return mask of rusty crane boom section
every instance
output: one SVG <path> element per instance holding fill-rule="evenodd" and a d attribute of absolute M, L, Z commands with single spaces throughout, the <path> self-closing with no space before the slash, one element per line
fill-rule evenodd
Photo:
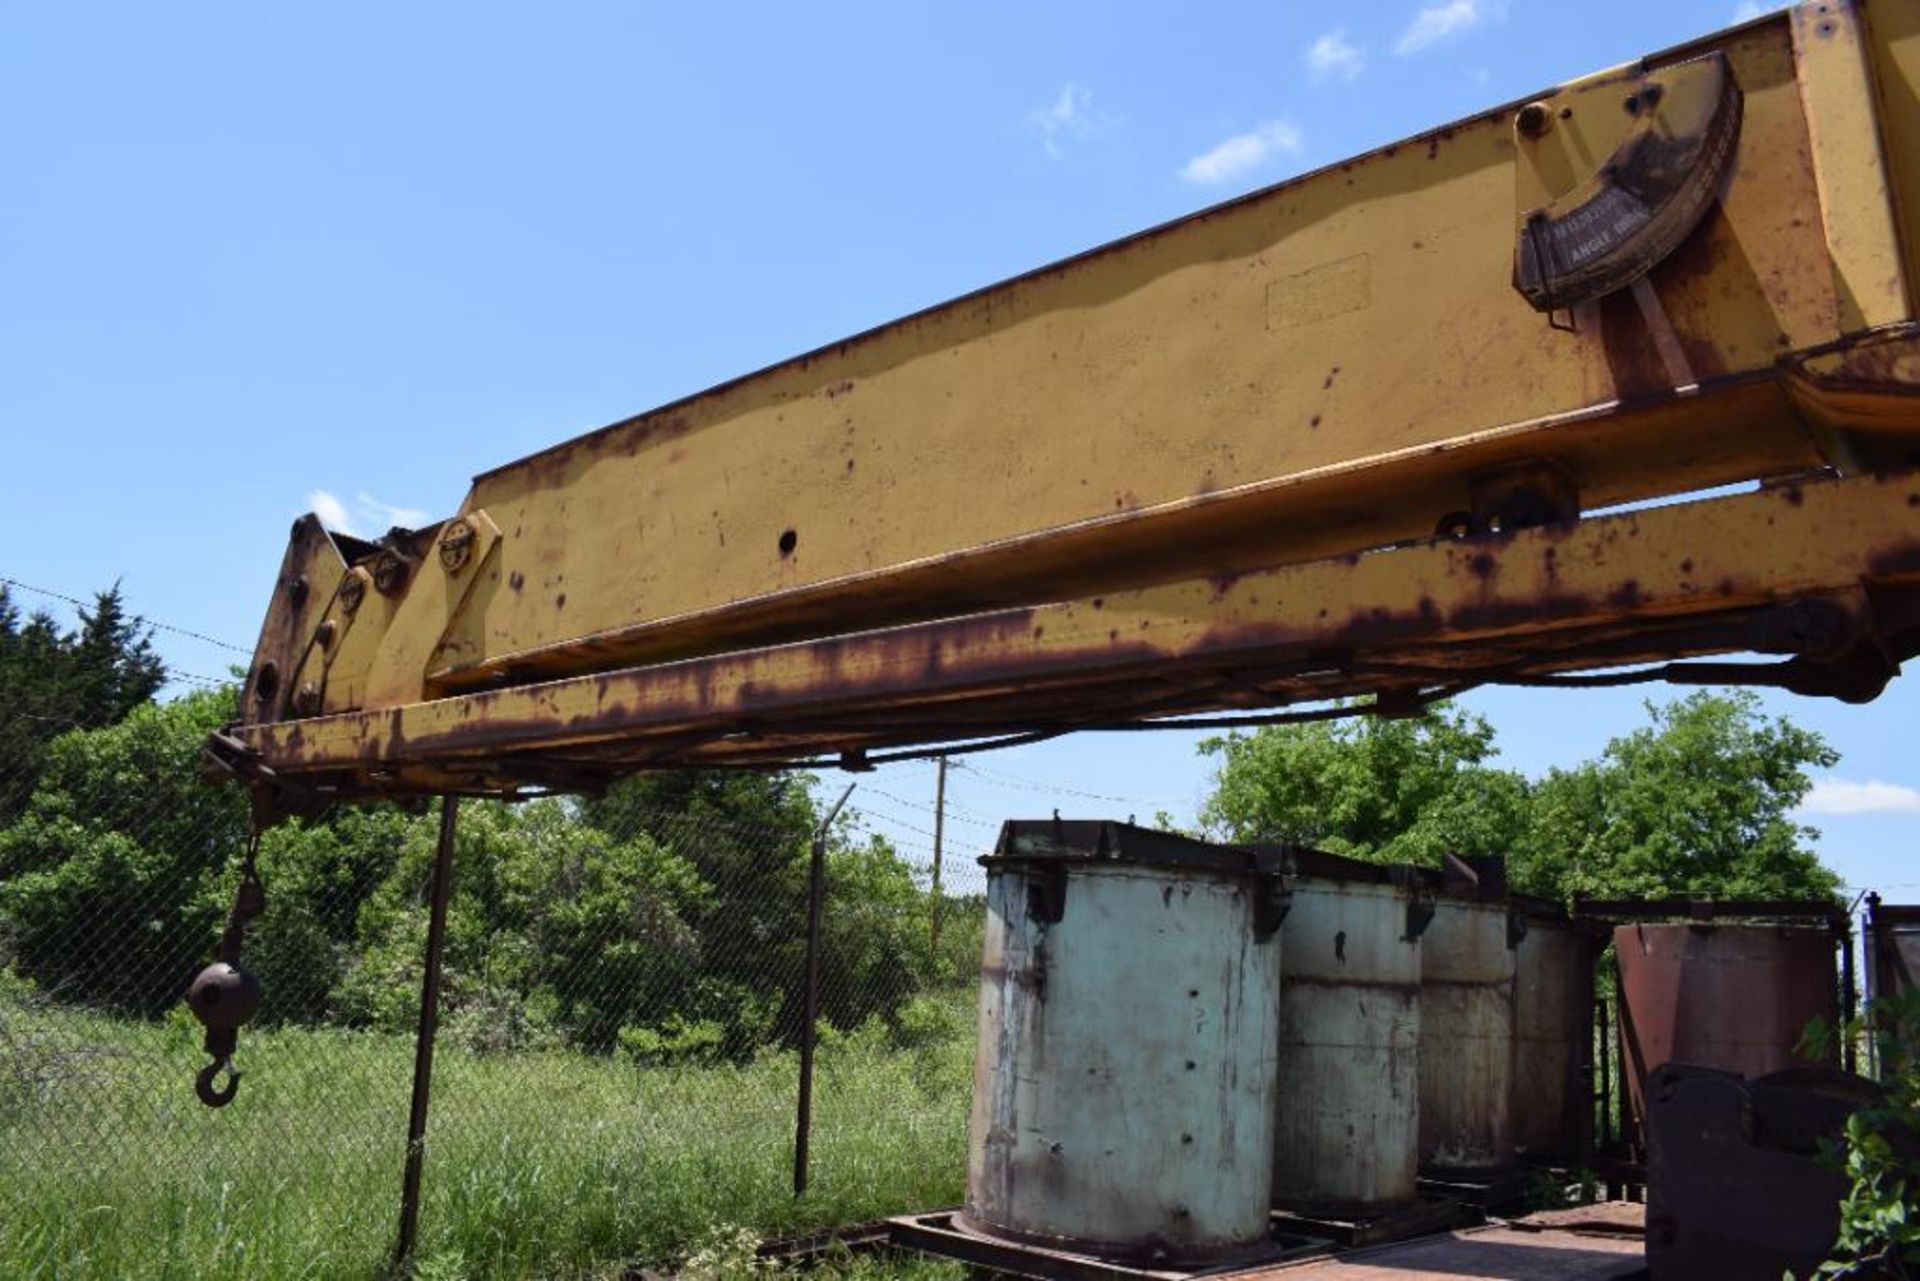
<path fill-rule="evenodd" d="M 296 523 L 233 725 L 214 750 L 285 809 L 362 797 L 589 788 L 636 768 L 869 760 L 915 746 L 1346 704 L 1393 715 L 1479 682 L 1745 681 L 1857 701 L 1872 698 L 1920 646 L 1920 4 L 1812 3 L 1320 170 L 889 324 L 481 474 L 452 517 L 367 542 Z"/>

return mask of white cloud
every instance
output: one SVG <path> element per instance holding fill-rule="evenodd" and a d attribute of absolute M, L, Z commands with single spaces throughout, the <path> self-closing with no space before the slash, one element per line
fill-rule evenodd
<path fill-rule="evenodd" d="M 407 528 L 418 527 L 427 521 L 427 513 L 422 510 L 395 506 L 384 503 L 362 490 L 357 496 L 358 510 L 371 524 L 386 527 L 399 526 Z"/>
<path fill-rule="evenodd" d="M 1306 51 L 1305 58 L 1313 80 L 1317 82 L 1336 77 L 1351 82 L 1364 71 L 1366 62 L 1364 50 L 1348 42 L 1344 28 L 1337 28 L 1320 36 Z"/>
<path fill-rule="evenodd" d="M 1300 130 L 1287 121 L 1268 121 L 1250 131 L 1227 138 L 1206 152 L 1190 159 L 1178 172 L 1188 182 L 1205 185 L 1221 184 L 1263 167 L 1278 155 L 1296 153 L 1302 148 L 1303 139 Z"/>
<path fill-rule="evenodd" d="M 1062 154 L 1061 145 L 1065 139 L 1085 137 L 1103 122 L 1092 109 L 1092 95 L 1090 91 L 1073 83 L 1066 83 L 1052 103 L 1029 113 L 1027 121 L 1039 131 L 1047 153 L 1057 157 Z"/>
<path fill-rule="evenodd" d="M 325 490 L 315 490 L 307 496 L 307 507 L 317 515 L 325 527 L 334 531 L 351 535 L 356 532 L 345 506 L 336 496 Z"/>
<path fill-rule="evenodd" d="M 1920 789 L 1876 780 L 1856 781 L 1827 775 L 1815 780 L 1808 796 L 1799 808 L 1801 813 L 1836 816 L 1881 813 L 1905 813 L 1920 814 Z"/>
<path fill-rule="evenodd" d="M 1767 0 L 1763 3 L 1758 0 L 1741 0 L 1732 13 L 1731 21 L 1736 24 L 1747 22 L 1788 7 L 1788 0 Z"/>
<path fill-rule="evenodd" d="M 1502 16 L 1504 8 L 1503 0 L 1444 0 L 1421 9 L 1396 42 L 1394 52 L 1401 56 L 1407 56 L 1461 33 L 1489 19 Z"/>
<path fill-rule="evenodd" d="M 344 534 L 363 537 L 381 534 L 394 525 L 413 529 L 427 522 L 427 512 L 384 503 L 363 491 L 358 494 L 351 508 L 336 495 L 323 489 L 316 489 L 307 496 L 307 506 L 328 529 Z"/>

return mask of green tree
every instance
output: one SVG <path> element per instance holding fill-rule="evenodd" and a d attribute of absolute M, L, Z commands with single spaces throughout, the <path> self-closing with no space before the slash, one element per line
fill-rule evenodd
<path fill-rule="evenodd" d="M 1521 775 L 1485 764 L 1496 754 L 1493 729 L 1483 718 L 1444 704 L 1411 719 L 1371 718 L 1268 727 L 1204 740 L 1199 750 L 1220 760 L 1214 791 L 1200 811 L 1204 829 L 1231 842 L 1292 841 L 1358 857 L 1392 861 L 1433 862 L 1445 851 L 1467 854 L 1505 853 L 1525 829 L 1527 786 Z"/>
<path fill-rule="evenodd" d="M 803 1023 L 797 977 L 804 957 L 808 853 L 818 817 L 806 774 L 731 770 L 650 771 L 628 778 L 582 808 L 587 823 L 621 840 L 645 836 L 694 866 L 710 892 L 690 920 L 701 942 L 702 974 L 712 992 L 724 994 L 743 1018 L 758 1017 L 757 997 L 774 998 L 776 1035 L 793 1042 Z"/>
<path fill-rule="evenodd" d="M 127 615 L 118 584 L 96 595 L 93 607 L 81 609 L 79 629 L 62 633 L 49 613 L 39 612 L 23 620 L 5 585 L 0 585 L 0 822 L 22 812 L 37 782 L 48 743 L 66 731 L 110 726 L 152 698 L 165 681 L 165 667 L 152 649 L 151 629 Z"/>
<path fill-rule="evenodd" d="M 1610 742 L 1599 758 L 1568 770 L 1553 770 L 1533 788 L 1529 831 L 1515 849 L 1515 880 L 1542 893 L 1612 897 L 1674 895 L 1764 898 L 1815 898 L 1835 894 L 1839 881 L 1810 848 L 1818 830 L 1792 821 L 1792 813 L 1812 788 L 1809 770 L 1831 768 L 1840 758 L 1818 733 L 1763 714 L 1759 698 L 1750 691 L 1704 692 L 1664 705 L 1646 705 L 1652 724 Z"/>
<path fill-rule="evenodd" d="M 1443 705 L 1416 719 L 1280 726 L 1205 741 L 1200 750 L 1221 759 L 1214 792 L 1200 813 L 1207 831 L 1234 841 L 1292 840 L 1363 858 L 1432 863 L 1443 853 L 1506 855 L 1516 886 L 1548 897 L 1693 895 L 1721 897 L 1799 898 L 1831 895 L 1838 883 L 1810 847 L 1818 832 L 1793 821 L 1792 812 L 1811 789 L 1811 769 L 1830 768 L 1839 758 L 1818 734 L 1764 713 L 1755 694 L 1701 692 L 1663 706 L 1648 705 L 1651 725 L 1610 742 L 1599 758 L 1534 781 L 1487 764 L 1496 755 L 1492 728 L 1482 719 Z"/>

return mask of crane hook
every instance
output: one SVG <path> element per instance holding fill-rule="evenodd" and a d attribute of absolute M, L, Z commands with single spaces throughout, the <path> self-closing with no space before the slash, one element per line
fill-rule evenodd
<path fill-rule="evenodd" d="M 230 1057 L 218 1056 L 197 1074 L 195 1088 L 200 1101 L 210 1108 L 222 1108 L 236 1097 L 241 1074 L 232 1067 Z M 225 1088 L 215 1089 L 214 1080 L 223 1069 L 229 1075 Z"/>
<path fill-rule="evenodd" d="M 231 1058 L 236 1046 L 238 1030 L 256 1014 L 262 996 L 259 979 L 239 963 L 246 925 L 264 911 L 267 899 L 256 868 L 260 836 L 257 828 L 250 836 L 228 925 L 221 939 L 217 960 L 203 968 L 189 986 L 185 1003 L 206 1029 L 204 1048 L 212 1060 L 196 1077 L 196 1095 L 209 1108 L 225 1107 L 236 1096 L 240 1074 L 232 1068 Z M 214 1081 L 224 1069 L 229 1079 L 224 1089 L 215 1088 Z"/>

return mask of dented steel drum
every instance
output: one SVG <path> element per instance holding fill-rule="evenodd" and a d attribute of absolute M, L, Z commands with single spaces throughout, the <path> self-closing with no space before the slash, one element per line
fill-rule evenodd
<path fill-rule="evenodd" d="M 1355 863 L 1322 855 L 1302 856 L 1282 939 L 1278 1098 L 1274 1158 L 1274 1200 L 1292 1209 L 1355 1214 L 1415 1198 L 1418 1173 L 1418 1045 L 1421 1023 L 1421 931 L 1433 901 L 1412 870 Z"/>
<path fill-rule="evenodd" d="M 1267 1244 L 1272 1162 L 1283 880 L 1262 856 L 1117 823 L 1044 822 L 1005 824 L 996 854 L 985 859 L 989 881 L 966 1201 L 959 1222 L 968 1231 L 1139 1263 L 1207 1263 L 1258 1251 Z"/>
<path fill-rule="evenodd" d="M 1647 1079 L 1655 1069 L 1670 1061 L 1734 1072 L 1751 1078 L 1810 1063 L 1795 1051 L 1810 1021 L 1821 1017 L 1831 1028 L 1838 1016 L 1835 940 L 1828 928 L 1807 925 L 1674 923 L 1620 925 L 1613 932 L 1620 979 L 1620 1045 L 1633 1137 L 1644 1143 Z"/>
<path fill-rule="evenodd" d="M 1418 1056 L 1420 1157 L 1422 1165 L 1445 1171 L 1489 1171 L 1512 1165 L 1514 1153 L 1511 1101 L 1513 1073 L 1513 989 L 1515 956 L 1506 901 L 1442 897 L 1422 942 L 1422 1001 Z"/>
<path fill-rule="evenodd" d="M 1556 911 L 1534 906 L 1520 918 L 1526 931 L 1515 948 L 1516 973 L 1513 990 L 1513 1028 L 1515 1063 L 1512 1105 L 1513 1139 L 1521 1157 L 1534 1160 L 1573 1161 L 1583 1158 L 1591 1101 L 1590 1058 L 1593 1012 L 1593 964 L 1598 943 Z"/>

